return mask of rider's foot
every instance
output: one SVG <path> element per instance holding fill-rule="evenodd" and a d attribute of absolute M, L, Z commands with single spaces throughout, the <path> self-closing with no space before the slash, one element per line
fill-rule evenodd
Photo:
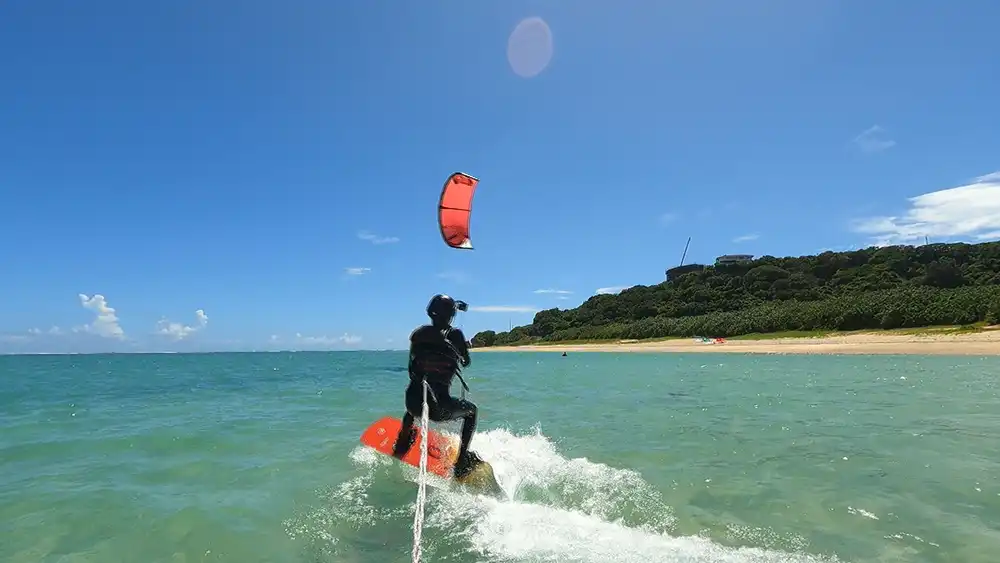
<path fill-rule="evenodd" d="M 468 450 L 465 456 L 460 457 L 455 464 L 453 475 L 455 479 L 461 479 L 465 477 L 476 467 L 484 461 L 474 452 Z"/>
<path fill-rule="evenodd" d="M 402 459 L 410 449 L 416 440 L 416 433 L 411 429 L 407 437 L 400 436 L 394 444 L 392 456 L 397 458 Z"/>

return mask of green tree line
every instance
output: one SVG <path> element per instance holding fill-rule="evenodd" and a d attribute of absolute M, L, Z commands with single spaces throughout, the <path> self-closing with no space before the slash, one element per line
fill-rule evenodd
<path fill-rule="evenodd" d="M 718 337 L 797 330 L 847 330 L 908 328 L 938 325 L 961 325 L 979 322 L 1000 323 L 1000 242 L 976 244 L 965 243 L 878 247 L 846 252 L 825 252 L 819 255 L 779 258 L 767 255 L 746 263 L 710 266 L 656 285 L 631 287 L 616 295 L 594 295 L 577 308 L 539 310 L 530 324 L 499 333 L 489 330 L 477 333 L 470 342 L 474 347 L 577 340 L 601 340 L 701 336 Z"/>

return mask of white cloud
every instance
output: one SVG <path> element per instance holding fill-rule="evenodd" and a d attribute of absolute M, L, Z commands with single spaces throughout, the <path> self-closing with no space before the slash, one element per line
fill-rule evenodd
<path fill-rule="evenodd" d="M 610 287 L 605 287 L 599 288 L 594 292 L 597 294 L 616 294 L 628 288 L 630 286 L 614 286 Z"/>
<path fill-rule="evenodd" d="M 468 282 L 471 278 L 468 274 L 460 271 L 449 271 L 445 272 L 437 273 L 436 277 L 447 280 L 455 282 L 460 284 Z"/>
<path fill-rule="evenodd" d="M 195 311 L 196 319 L 196 324 L 192 326 L 188 326 L 175 322 L 171 322 L 166 319 L 161 319 L 157 324 L 157 334 L 168 337 L 176 341 L 182 340 L 194 333 L 201 330 L 207 326 L 208 322 L 208 317 L 203 310 L 200 309 Z"/>
<path fill-rule="evenodd" d="M 79 298 L 83 307 L 94 312 L 96 316 L 93 322 L 89 324 L 74 328 L 74 332 L 78 332 L 83 331 L 98 335 L 105 338 L 109 338 L 121 340 L 125 340 L 125 334 L 119 322 L 115 309 L 109 306 L 104 296 L 99 294 L 90 297 L 81 293 Z"/>
<path fill-rule="evenodd" d="M 22 334 L 5 334 L 0 336 L 0 342 L 9 343 L 18 343 L 28 341 L 30 337 Z"/>
<path fill-rule="evenodd" d="M 367 231 L 361 231 L 357 233 L 357 237 L 362 240 L 370 242 L 375 245 L 388 244 L 399 242 L 400 238 L 391 236 L 380 236 Z"/>
<path fill-rule="evenodd" d="M 371 268 L 365 267 L 345 267 L 345 274 L 353 276 L 358 276 L 363 275 L 371 271 Z"/>
<path fill-rule="evenodd" d="M 875 125 L 856 136 L 852 141 L 861 151 L 870 154 L 886 150 L 892 147 L 897 143 L 893 140 L 888 138 L 884 129 L 877 125 Z"/>
<path fill-rule="evenodd" d="M 470 306 L 469 311 L 492 313 L 501 313 L 505 312 L 510 313 L 530 313 L 537 312 L 538 308 L 531 306 L 501 305 L 496 305 L 492 306 Z"/>
<path fill-rule="evenodd" d="M 57 326 L 53 326 L 46 331 L 36 327 L 29 328 L 26 332 L 29 336 L 25 336 L 24 339 L 29 339 L 33 337 L 44 335 L 50 335 L 54 336 L 64 334 L 61 328 Z"/>
<path fill-rule="evenodd" d="M 350 345 L 362 342 L 362 337 L 345 333 L 342 336 L 332 337 L 324 335 L 320 336 L 306 336 L 296 332 L 295 339 L 297 343 L 314 346 L 322 346 L 326 347 L 344 344 Z"/>
<path fill-rule="evenodd" d="M 871 236 L 872 244 L 880 246 L 923 242 L 924 238 L 939 239 L 964 237 L 985 240 L 1000 238 L 1000 171 L 976 178 L 969 184 L 908 198 L 910 208 L 901 216 L 879 216 L 855 220 L 851 226 L 853 231 Z"/>
<path fill-rule="evenodd" d="M 677 219 L 677 215 L 673 213 L 665 213 L 659 216 L 659 223 L 663 226 L 669 225 L 673 223 Z"/>
<path fill-rule="evenodd" d="M 568 300 L 570 295 L 574 292 L 569 290 L 555 289 L 548 288 L 546 289 L 540 289 L 534 290 L 534 294 L 543 294 L 552 295 L 558 300 Z"/>
<path fill-rule="evenodd" d="M 270 336 L 270 342 L 276 342 L 280 340 L 280 339 L 279 335 L 273 334 L 271 335 Z"/>
<path fill-rule="evenodd" d="M 735 243 L 747 242 L 759 239 L 759 235 L 754 233 L 743 235 L 734 238 L 733 241 Z"/>
<path fill-rule="evenodd" d="M 981 233 L 976 235 L 976 238 L 982 241 L 989 241 L 1000 240 L 1000 231 L 993 231 L 989 232 Z"/>
<path fill-rule="evenodd" d="M 306 344 L 314 344 L 331 345 L 335 343 L 337 339 L 324 336 L 305 336 L 300 333 L 296 333 L 295 338 L 298 342 Z"/>

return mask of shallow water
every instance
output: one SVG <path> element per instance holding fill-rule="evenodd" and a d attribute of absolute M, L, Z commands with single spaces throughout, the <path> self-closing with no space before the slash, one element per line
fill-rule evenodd
<path fill-rule="evenodd" d="M 786 356 L 525 353 L 476 355 L 466 377 L 481 408 L 480 431 L 472 446 L 492 464 L 508 498 L 500 501 L 450 488 L 446 482 L 430 488 L 423 546 L 425 561 L 502 562 L 994 562 L 1000 549 L 999 359 L 970 357 Z M 358 445 L 363 428 L 382 414 L 401 415 L 405 354 L 357 353 L 60 356 L 0 357 L 0 562 L 151 562 L 160 561 L 377 562 L 410 561 L 416 471 Z"/>

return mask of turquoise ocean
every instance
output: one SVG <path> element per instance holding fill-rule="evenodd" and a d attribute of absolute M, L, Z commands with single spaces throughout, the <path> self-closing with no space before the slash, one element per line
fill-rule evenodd
<path fill-rule="evenodd" d="M 429 488 L 422 551 L 427 562 L 698 562 L 753 563 L 802 562 L 904 562 L 997 563 L 1000 554 L 1000 358 L 893 356 L 779 356 L 723 354 L 475 353 L 466 377 L 482 417 L 472 448 L 493 464 L 507 499 L 485 498 L 442 484 Z M 359 445 L 362 430 L 381 415 L 401 416 L 406 357 L 403 352 L 336 352 L 38 356 L 0 356 L 0 561 L 5 563 L 310 562 L 383 563 L 410 561 L 417 471 Z M 458 422 L 440 426 L 457 433 Z"/>

